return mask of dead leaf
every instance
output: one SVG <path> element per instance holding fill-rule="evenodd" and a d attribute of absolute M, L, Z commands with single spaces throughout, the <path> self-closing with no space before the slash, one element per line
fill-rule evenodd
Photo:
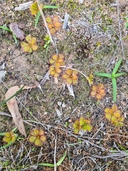
<path fill-rule="evenodd" d="M 75 95 L 73 90 L 73 86 L 68 84 L 66 84 L 69 92 L 69 95 L 73 96 L 74 100 L 75 99 Z"/>
<path fill-rule="evenodd" d="M 119 4 L 122 5 L 126 4 L 128 2 L 125 0 L 119 0 Z"/>
<path fill-rule="evenodd" d="M 24 126 L 22 117 L 19 111 L 18 105 L 16 100 L 15 95 L 14 97 L 7 101 L 6 104 L 7 102 L 8 109 L 10 112 L 13 118 L 13 120 L 18 129 L 20 133 L 26 137 L 26 133 L 25 128 Z M 5 97 L 6 100 L 10 98 L 12 96 L 23 87 L 22 85 L 21 87 L 15 86 L 12 87 L 6 92 Z M 35 86 L 25 86 L 24 87 L 23 89 L 29 89 L 37 87 Z"/>
<path fill-rule="evenodd" d="M 43 78 L 40 83 L 41 86 L 43 86 L 48 79 L 49 81 L 49 71 L 48 71 Z"/>
<path fill-rule="evenodd" d="M 68 27 L 69 14 L 67 13 L 65 13 L 65 15 L 63 24 L 63 28 L 65 31 Z"/>
<path fill-rule="evenodd" d="M 17 39 L 18 37 L 21 41 L 22 40 L 26 37 L 24 37 L 24 33 L 20 28 L 22 27 L 21 24 L 15 23 L 11 23 L 9 26 L 10 30 L 16 35 Z"/>
<path fill-rule="evenodd" d="M 28 9 L 33 2 L 34 1 L 29 1 L 31 2 L 27 2 L 25 3 L 19 4 L 19 7 L 15 7 L 15 11 L 25 10 Z"/>
<path fill-rule="evenodd" d="M 61 118 L 62 114 L 62 112 L 58 109 L 56 107 L 55 111 L 56 111 L 58 117 Z"/>
<path fill-rule="evenodd" d="M 0 67 L 0 83 L 2 82 L 2 78 L 3 80 L 6 74 L 6 71 L 4 70 L 5 68 L 5 63 L 3 63 Z"/>

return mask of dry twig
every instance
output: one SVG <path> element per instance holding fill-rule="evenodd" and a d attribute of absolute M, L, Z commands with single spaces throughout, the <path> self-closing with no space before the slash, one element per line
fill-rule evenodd
<path fill-rule="evenodd" d="M 41 3 L 40 0 L 36 0 L 36 1 L 38 5 L 39 10 L 43 20 L 45 26 L 47 30 L 47 32 L 50 38 L 51 42 L 53 45 L 54 47 L 55 45 L 55 44 L 52 38 L 51 34 L 47 25 L 47 23 L 43 12 L 40 6 Z"/>

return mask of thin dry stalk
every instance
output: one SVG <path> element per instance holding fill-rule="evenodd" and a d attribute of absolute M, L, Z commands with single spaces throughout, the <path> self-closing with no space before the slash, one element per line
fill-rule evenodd
<path fill-rule="evenodd" d="M 45 26 L 47 30 L 47 32 L 50 38 L 52 45 L 55 46 L 55 44 L 52 38 L 51 34 L 47 25 L 47 23 L 43 12 L 40 6 L 41 3 L 40 0 L 36 0 L 36 1 L 38 5 L 39 10 L 43 20 Z"/>

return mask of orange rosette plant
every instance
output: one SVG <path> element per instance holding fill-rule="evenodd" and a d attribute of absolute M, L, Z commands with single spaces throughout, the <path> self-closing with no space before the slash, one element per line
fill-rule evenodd
<path fill-rule="evenodd" d="M 78 72 L 76 70 L 68 69 L 67 69 L 63 75 L 62 76 L 62 77 L 65 81 L 66 83 L 71 85 L 72 84 L 77 84 L 78 82 Z"/>
<path fill-rule="evenodd" d="M 58 78 L 60 74 L 62 71 L 60 67 L 60 64 L 54 64 L 56 65 L 51 65 L 49 71 L 50 75 L 56 78 Z"/>
<path fill-rule="evenodd" d="M 61 27 L 61 23 L 59 17 L 57 16 L 52 16 L 54 17 L 49 16 L 47 18 L 46 16 L 46 21 L 51 34 L 55 34 L 60 28 Z"/>
<path fill-rule="evenodd" d="M 64 59 L 64 55 L 62 54 L 54 54 L 49 61 L 51 65 L 52 63 L 52 65 L 56 64 L 54 65 L 59 64 L 60 66 L 64 66 L 65 64 Z"/>
<path fill-rule="evenodd" d="M 3 141 L 3 142 L 8 143 L 13 143 L 16 139 L 17 138 L 16 134 L 15 134 L 12 132 L 7 132 L 4 134 Z"/>
<path fill-rule="evenodd" d="M 114 126 L 123 126 L 124 117 L 121 116 L 121 112 L 117 107 L 116 105 L 113 105 L 112 108 L 107 108 L 103 111 L 105 111 L 105 116 L 107 120 L 111 122 Z"/>
<path fill-rule="evenodd" d="M 37 146 L 42 146 L 45 141 L 46 141 L 46 137 L 43 130 L 41 129 L 35 129 L 33 130 L 32 130 L 29 136 L 28 141 L 31 143 L 33 143 Z"/>
<path fill-rule="evenodd" d="M 90 124 L 90 120 L 86 119 L 85 118 L 81 116 L 78 120 L 75 121 L 73 125 L 74 131 L 74 133 L 78 134 L 80 130 L 87 131 L 91 131 L 92 129 L 92 125 Z"/>
<path fill-rule="evenodd" d="M 51 60 L 50 58 L 49 62 L 51 65 L 49 71 L 50 71 L 50 75 L 54 76 L 55 78 L 59 77 L 59 76 L 62 71 L 61 66 L 64 66 L 65 64 L 64 59 L 64 55 L 62 54 L 54 54 L 53 56 L 52 54 Z"/>
<path fill-rule="evenodd" d="M 28 35 L 26 38 L 27 43 L 25 42 L 21 42 L 21 46 L 24 52 L 27 52 L 32 53 L 32 51 L 36 51 L 38 48 L 37 44 L 36 43 L 36 38 L 35 37 L 31 37 L 31 35 Z"/>
<path fill-rule="evenodd" d="M 100 85 L 93 85 L 91 90 L 90 95 L 91 97 L 95 97 L 97 100 L 101 100 L 106 94 L 105 89 L 103 84 L 98 84 Z"/>

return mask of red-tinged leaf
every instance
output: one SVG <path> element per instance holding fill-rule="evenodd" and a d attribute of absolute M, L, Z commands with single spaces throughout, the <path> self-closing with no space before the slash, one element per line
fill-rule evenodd
<path fill-rule="evenodd" d="M 46 141 L 46 137 L 45 136 L 41 136 L 40 139 L 43 143 L 44 142 Z"/>
<path fill-rule="evenodd" d="M 61 27 L 61 23 L 59 22 L 55 22 L 54 25 L 55 27 L 60 28 Z"/>
<path fill-rule="evenodd" d="M 49 23 L 47 24 L 49 29 L 55 28 L 53 27 L 55 26 L 51 23 Z"/>
<path fill-rule="evenodd" d="M 39 135 L 39 130 L 38 129 L 34 129 L 33 131 L 32 129 L 31 135 L 35 136 Z"/>
<path fill-rule="evenodd" d="M 39 48 L 38 47 L 37 45 L 32 45 L 32 50 L 35 51 Z"/>
<path fill-rule="evenodd" d="M 52 58 L 55 62 L 58 58 L 58 55 L 56 54 L 55 53 L 52 57 Z"/>
<path fill-rule="evenodd" d="M 59 17 L 58 16 L 54 16 L 53 18 L 53 22 L 58 22 L 59 21 Z"/>
<path fill-rule="evenodd" d="M 51 28 L 50 31 L 51 35 L 52 34 L 56 33 L 56 29 L 55 28 Z"/>

